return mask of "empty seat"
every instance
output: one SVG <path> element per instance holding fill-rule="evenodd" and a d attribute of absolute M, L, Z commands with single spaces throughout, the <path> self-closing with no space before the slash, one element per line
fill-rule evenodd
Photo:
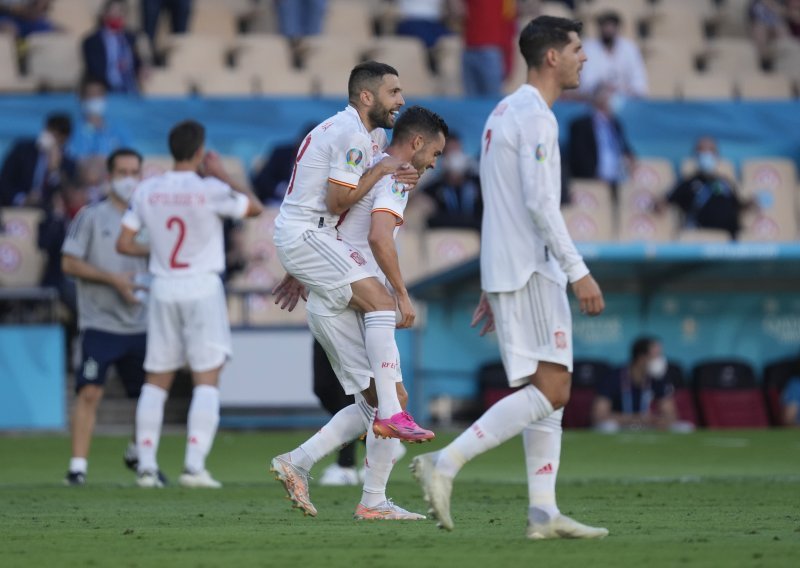
<path fill-rule="evenodd" d="M 197 78 L 210 73 L 221 71 L 226 68 L 227 52 L 227 43 L 225 39 L 217 37 L 192 34 L 170 36 L 168 40 L 167 67 L 170 72 L 192 78 Z"/>
<path fill-rule="evenodd" d="M 596 394 L 596 388 L 599 382 L 603 381 L 612 371 L 611 367 L 604 361 L 592 360 L 576 360 L 573 365 L 572 384 L 569 401 L 565 408 L 562 423 L 565 428 L 587 428 L 591 426 L 591 415 L 593 402 Z"/>
<path fill-rule="evenodd" d="M 83 37 L 93 30 L 97 22 L 97 15 L 102 4 L 102 0 L 59 0 L 55 2 L 51 2 L 51 7 L 47 17 L 61 30 L 79 37 Z"/>
<path fill-rule="evenodd" d="M 182 97 L 191 94 L 193 90 L 193 84 L 190 79 L 179 73 L 175 73 L 169 70 L 157 69 L 152 70 L 142 86 L 144 94 L 148 96 L 165 96 Z"/>
<path fill-rule="evenodd" d="M 654 158 L 646 158 L 638 161 L 636 166 L 629 179 L 619 189 L 618 205 L 619 209 L 619 239 L 625 241 L 667 241 L 673 238 L 675 227 L 675 219 L 672 211 L 659 214 L 654 213 L 655 204 L 675 185 L 675 177 L 670 161 Z"/>
<path fill-rule="evenodd" d="M 197 77 L 195 84 L 199 93 L 205 96 L 252 96 L 256 91 L 256 79 L 250 72 L 235 70 L 224 70 L 201 75 Z"/>
<path fill-rule="evenodd" d="M 720 38 L 710 44 L 706 53 L 706 64 L 709 71 L 716 74 L 735 76 L 755 73 L 760 70 L 760 63 L 757 51 L 753 42 L 748 38 Z"/>
<path fill-rule="evenodd" d="M 717 33 L 722 37 L 748 37 L 749 33 L 748 7 L 752 0 L 726 0 L 723 2 L 718 2 L 718 10 L 716 19 L 717 29 Z"/>
<path fill-rule="evenodd" d="M 792 81 L 788 77 L 778 74 L 754 73 L 740 76 L 736 80 L 737 90 L 740 98 L 744 100 L 784 100 L 794 98 L 794 87 Z"/>
<path fill-rule="evenodd" d="M 731 78 L 727 75 L 705 74 L 694 74 L 684 77 L 681 81 L 680 91 L 684 100 L 728 100 L 733 98 L 734 94 L 734 84 Z"/>
<path fill-rule="evenodd" d="M 4 208 L 0 215 L 3 225 L 0 235 L 0 287 L 23 287 L 36 286 L 40 284 L 45 262 L 45 256 L 38 248 L 37 244 L 38 226 L 43 217 L 43 211 L 35 208 L 13 208 Z"/>
<path fill-rule="evenodd" d="M 28 75 L 34 79 L 42 87 L 46 89 L 65 90 L 74 89 L 80 77 L 82 56 L 80 52 L 80 42 L 77 36 L 65 33 L 46 32 L 30 34 L 27 39 L 27 54 Z"/>
<path fill-rule="evenodd" d="M 684 243 L 722 243 L 730 241 L 731 237 L 729 231 L 718 229 L 689 228 L 679 229 L 677 241 Z"/>
<path fill-rule="evenodd" d="M 774 66 L 775 71 L 779 72 L 797 81 L 800 81 L 800 42 L 793 38 L 784 38 L 776 41 L 773 48 Z"/>
<path fill-rule="evenodd" d="M 711 428 L 763 428 L 769 425 L 763 397 L 758 387 L 753 369 L 750 365 L 742 361 L 732 360 L 728 361 L 719 360 L 700 363 L 694 368 L 693 375 L 699 406 L 704 424 Z"/>
<path fill-rule="evenodd" d="M 428 274 L 440 272 L 475 258 L 478 254 L 480 249 L 480 237 L 478 232 L 470 229 L 430 229 L 423 235 L 423 247 Z"/>
<path fill-rule="evenodd" d="M 670 361 L 664 379 L 670 382 L 674 388 L 673 396 L 679 420 L 689 422 L 698 427 L 699 422 L 696 403 L 693 391 L 686 382 L 683 369 L 680 365 Z"/>
<path fill-rule="evenodd" d="M 436 81 L 429 69 L 427 59 L 427 52 L 423 43 L 419 39 L 411 37 L 383 37 L 375 40 L 369 49 L 369 57 L 375 60 L 385 62 L 398 70 L 399 75 L 404 94 L 410 96 L 431 96 L 437 93 Z"/>
<path fill-rule="evenodd" d="M 32 90 L 36 84 L 20 76 L 18 70 L 17 54 L 14 37 L 11 34 L 0 33 L 0 92 Z"/>
<path fill-rule="evenodd" d="M 744 161 L 742 167 L 742 195 L 747 198 L 754 198 L 758 206 L 757 210 L 747 211 L 744 217 L 744 232 L 741 238 L 748 240 L 788 241 L 796 239 L 797 233 L 796 207 L 797 203 L 797 177 L 793 160 L 777 158 L 775 159 L 753 159 Z"/>
<path fill-rule="evenodd" d="M 362 0 L 329 0 L 323 26 L 323 34 L 331 36 L 345 36 L 362 40 L 368 40 L 372 35 L 372 25 L 368 8 Z"/>
<path fill-rule="evenodd" d="M 261 74 L 256 77 L 257 85 L 256 89 L 259 94 L 273 96 L 309 96 L 313 92 L 315 84 L 313 76 L 309 73 L 304 71 L 288 71 L 284 73 Z M 346 82 L 343 86 L 338 84 L 337 85 L 344 95 L 346 91 Z M 327 87 L 333 91 L 333 85 Z"/>
<path fill-rule="evenodd" d="M 452 96 L 463 96 L 462 62 L 463 44 L 462 39 L 457 35 L 447 35 L 440 38 L 434 47 L 433 52 L 437 65 L 439 84 L 438 90 L 441 95 Z"/>
<path fill-rule="evenodd" d="M 707 2 L 703 1 L 697 2 L 691 0 L 683 2 L 675 0 L 660 2 L 655 5 L 649 21 L 649 33 L 653 38 L 672 39 L 686 46 L 697 48 L 703 45 L 704 39 L 703 29 L 705 19 L 711 16 Z"/>
<path fill-rule="evenodd" d="M 606 211 L 598 211 L 584 210 L 574 205 L 565 205 L 561 210 L 568 230 L 574 241 L 581 242 L 586 242 L 609 241 L 614 239 L 614 234 L 610 209 Z"/>
<path fill-rule="evenodd" d="M 407 285 L 414 282 L 424 276 L 426 269 L 422 247 L 422 238 L 419 232 L 406 224 L 399 230 L 396 238 L 396 242 L 401 273 Z"/>
<path fill-rule="evenodd" d="M 234 45 L 235 58 L 235 67 L 240 70 L 247 71 L 258 74 L 284 73 L 293 69 L 291 51 L 286 38 L 276 34 L 248 34 L 240 37 Z"/>
<path fill-rule="evenodd" d="M 353 67 L 361 61 L 367 48 L 363 40 L 346 36 L 318 36 L 307 39 L 308 51 L 304 63 L 304 67 L 313 77 L 316 84 L 316 90 L 322 95 L 342 97 L 347 93 L 347 79 Z"/>
<path fill-rule="evenodd" d="M 574 17 L 574 13 L 565 3 L 556 1 L 544 1 L 541 3 L 540 14 L 543 15 L 573 19 Z"/>
<path fill-rule="evenodd" d="M 44 213 L 42 209 L 31 207 L 5 207 L 0 212 L 0 222 L 2 222 L 2 230 L 0 233 L 7 237 L 27 241 L 36 242 L 38 227 L 44 217 Z"/>
<path fill-rule="evenodd" d="M 794 377 L 800 377 L 800 364 L 797 357 L 772 362 L 764 368 L 763 379 L 764 390 L 771 421 L 773 425 L 783 425 L 782 412 L 780 400 L 781 394 L 789 380 Z"/>
<path fill-rule="evenodd" d="M 193 34 L 216 37 L 227 40 L 233 39 L 237 34 L 238 28 L 236 7 L 227 2 L 220 2 L 216 0 L 209 0 L 201 1 L 195 0 L 191 13 L 191 17 L 188 28 Z"/>

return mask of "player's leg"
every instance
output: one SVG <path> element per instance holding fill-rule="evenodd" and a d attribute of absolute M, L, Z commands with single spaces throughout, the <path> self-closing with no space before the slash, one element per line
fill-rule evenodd
<path fill-rule="evenodd" d="M 220 403 L 218 384 L 222 367 L 232 353 L 231 335 L 223 286 L 221 281 L 215 274 L 192 279 L 195 296 L 180 303 L 183 341 L 186 346 L 187 358 L 192 372 L 194 387 L 187 422 L 187 442 L 183 475 L 179 479 L 179 484 L 190 487 L 220 488 L 222 484 L 212 478 L 206 467 L 206 459 L 212 447 L 219 423 Z"/>
<path fill-rule="evenodd" d="M 76 397 L 73 409 L 71 426 L 72 452 L 68 472 L 64 480 L 67 485 L 84 485 L 88 469 L 88 459 L 93 431 L 95 425 L 97 408 L 102 398 L 107 371 L 116 356 L 116 347 L 110 339 L 111 334 L 89 329 L 82 332 L 80 340 L 82 359 L 80 367 L 76 374 Z"/>
<path fill-rule="evenodd" d="M 144 363 L 146 352 L 146 333 L 123 336 L 126 344 L 126 352 L 115 364 L 118 373 L 128 398 L 136 400 L 141 396 L 141 391 L 145 381 Z M 134 472 L 138 470 L 139 459 L 136 444 L 135 424 L 132 424 L 132 437 L 124 452 L 123 459 L 126 466 Z M 162 482 L 166 484 L 166 480 L 161 474 Z"/>

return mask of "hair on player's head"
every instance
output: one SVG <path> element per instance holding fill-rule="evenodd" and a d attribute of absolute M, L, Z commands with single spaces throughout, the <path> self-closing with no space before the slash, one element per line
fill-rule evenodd
<path fill-rule="evenodd" d="M 640 357 L 649 353 L 653 344 L 658 343 L 659 340 L 655 337 L 651 336 L 641 336 L 634 341 L 631 350 L 631 361 L 633 362 L 637 361 Z"/>
<path fill-rule="evenodd" d="M 45 128 L 50 131 L 59 134 L 65 138 L 69 137 L 72 131 L 72 121 L 69 115 L 65 113 L 57 112 L 48 115 L 45 122 Z"/>
<path fill-rule="evenodd" d="M 140 166 L 141 166 L 143 159 L 142 155 L 138 152 L 130 148 L 118 148 L 111 153 L 107 158 L 106 165 L 108 173 L 113 173 L 113 172 L 117 158 L 130 156 L 136 158 Z"/>
<path fill-rule="evenodd" d="M 359 99 L 360 93 L 364 90 L 376 93 L 384 75 L 392 75 L 399 76 L 397 70 L 391 66 L 387 64 L 374 61 L 368 61 L 356 65 L 351 71 L 348 83 L 348 95 L 350 103 L 356 103 Z"/>
<path fill-rule="evenodd" d="M 205 129 L 203 125 L 196 121 L 192 120 L 188 120 L 179 123 L 173 127 L 169 134 L 169 146 L 172 157 L 176 162 L 191 160 L 203 145 L 205 141 Z"/>
<path fill-rule="evenodd" d="M 441 133 L 446 139 L 449 134 L 449 129 L 444 119 L 435 112 L 419 106 L 412 106 L 403 112 L 396 121 L 393 129 L 392 140 L 392 144 L 397 144 L 407 142 L 416 135 L 421 135 L 427 141 Z"/>
<path fill-rule="evenodd" d="M 520 51 L 526 62 L 528 68 L 538 68 L 543 64 L 546 52 L 550 49 L 562 50 L 570 41 L 569 33 L 574 32 L 580 35 L 583 25 L 581 21 L 551 16 L 539 16 L 528 23 L 522 31 L 519 38 L 519 45 Z"/>

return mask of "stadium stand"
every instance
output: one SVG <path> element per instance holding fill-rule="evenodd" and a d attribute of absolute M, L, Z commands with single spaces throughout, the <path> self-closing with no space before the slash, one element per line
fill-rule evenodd
<path fill-rule="evenodd" d="M 47 90 L 72 90 L 77 83 L 81 73 L 80 40 L 77 36 L 66 33 L 36 33 L 30 35 L 26 41 L 28 75 L 37 82 L 40 89 Z"/>
<path fill-rule="evenodd" d="M 797 236 L 797 177 L 794 163 L 787 159 L 756 159 L 745 161 L 742 166 L 742 193 L 744 197 L 755 199 L 758 208 L 745 214 L 742 240 L 775 241 L 788 241 L 795 240 Z"/>
<path fill-rule="evenodd" d="M 674 387 L 674 399 L 679 419 L 690 423 L 695 426 L 699 425 L 697 406 L 693 391 L 687 384 L 683 369 L 680 365 L 670 361 L 668 365 L 664 379 L 670 382 Z"/>
<path fill-rule="evenodd" d="M 570 188 L 571 201 L 569 205 L 562 207 L 567 227 L 572 237 L 577 241 L 610 241 L 616 239 L 613 207 L 611 197 L 611 191 L 607 183 L 594 180 L 576 180 L 571 181 Z"/>
<path fill-rule="evenodd" d="M 792 376 L 797 376 L 800 371 L 798 367 L 798 359 L 795 357 L 788 359 L 784 359 L 772 362 L 765 366 L 763 373 L 763 385 L 765 398 L 769 412 L 771 424 L 774 426 L 783 426 L 780 399 L 781 393 L 789 380 Z"/>
<path fill-rule="evenodd" d="M 0 233 L 0 287 L 14 288 L 35 287 L 40 283 L 46 259 L 44 254 L 37 247 L 37 236 L 38 226 L 44 216 L 42 210 L 30 208 L 3 208 L 1 215 L 4 230 Z"/>
<path fill-rule="evenodd" d="M 562 425 L 567 428 L 589 428 L 591 424 L 591 412 L 596 390 L 596 386 L 601 379 L 612 372 L 611 366 L 604 361 L 592 360 L 575 360 L 573 366 L 573 375 L 570 399 L 564 410 Z"/>
<path fill-rule="evenodd" d="M 667 160 L 649 158 L 639 160 L 630 180 L 619 188 L 619 238 L 623 241 L 667 241 L 673 238 L 675 230 L 674 217 L 669 214 L 655 214 L 655 204 L 675 183 L 675 175 L 671 165 Z"/>

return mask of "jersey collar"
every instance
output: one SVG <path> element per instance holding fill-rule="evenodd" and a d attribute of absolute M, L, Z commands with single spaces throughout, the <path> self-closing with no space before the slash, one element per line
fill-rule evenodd
<path fill-rule="evenodd" d="M 361 118 L 357 110 L 353 106 L 348 104 L 345 110 L 346 113 L 352 114 L 357 121 L 362 132 L 363 132 L 369 135 L 370 131 L 368 131 Z"/>

